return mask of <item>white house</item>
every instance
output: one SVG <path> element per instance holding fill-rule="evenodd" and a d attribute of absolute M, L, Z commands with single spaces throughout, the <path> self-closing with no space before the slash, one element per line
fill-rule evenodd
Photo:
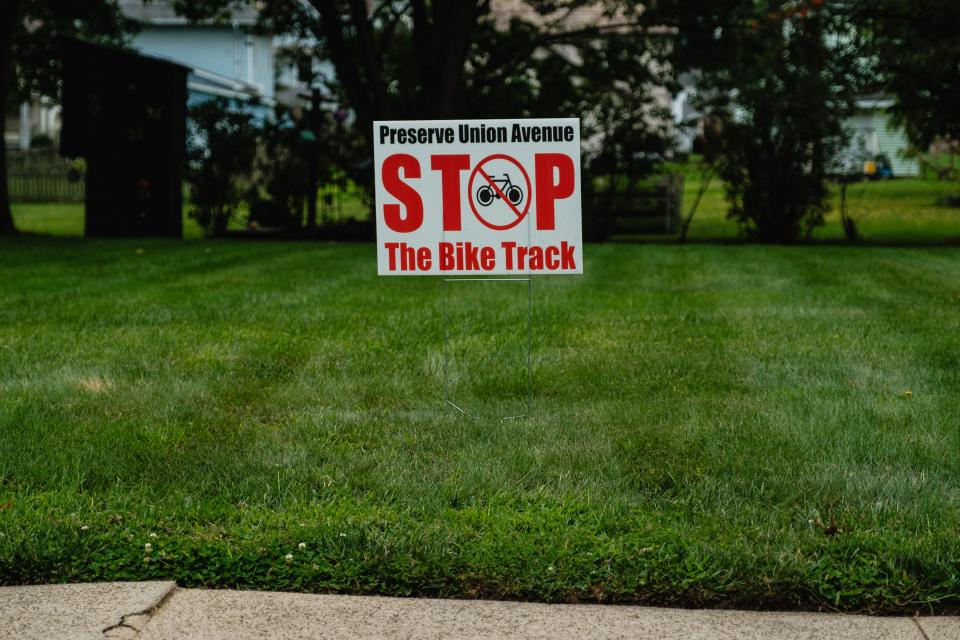
<path fill-rule="evenodd" d="M 258 102 L 268 107 L 273 105 L 275 86 L 274 36 L 252 33 L 258 17 L 256 9 L 250 2 L 232 10 L 227 21 L 192 23 L 176 13 L 168 0 L 119 0 L 119 6 L 125 16 L 139 22 L 140 30 L 133 35 L 131 45 L 141 53 L 174 61 L 193 69 L 188 78 L 188 99 L 190 103 L 216 96 Z"/>
<path fill-rule="evenodd" d="M 226 97 L 257 105 L 253 108 L 264 113 L 273 105 L 276 97 L 275 62 L 276 43 L 274 36 L 252 33 L 257 20 L 257 9 L 250 3 L 233 9 L 225 22 L 192 23 L 176 13 L 168 0 L 119 0 L 118 4 L 125 16 L 139 22 L 141 28 L 131 37 L 130 46 L 142 54 L 158 57 L 179 63 L 192 69 L 188 79 L 188 100 L 191 104 L 214 97 Z M 30 149 L 31 139 L 41 135 L 56 140 L 60 127 L 59 106 L 47 105 L 35 100 L 6 112 L 4 134 L 9 148 Z"/>
<path fill-rule="evenodd" d="M 910 146 L 905 131 L 900 127 L 892 124 L 889 109 L 895 102 L 891 97 L 879 94 L 861 97 L 857 102 L 857 113 L 846 121 L 846 126 L 851 133 L 849 152 L 851 156 L 866 154 L 873 157 L 882 154 L 889 158 L 894 177 L 907 177 L 920 175 L 919 164 L 916 158 L 904 157 Z"/>

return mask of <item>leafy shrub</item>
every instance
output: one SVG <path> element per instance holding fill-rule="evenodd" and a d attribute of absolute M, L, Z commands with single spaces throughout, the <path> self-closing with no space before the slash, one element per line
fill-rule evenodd
<path fill-rule="evenodd" d="M 336 147 L 331 131 L 335 128 L 332 115 L 325 112 L 318 114 L 317 133 L 311 130 L 310 114 L 281 105 L 268 118 L 260 118 L 235 103 L 220 99 L 201 103 L 189 109 L 189 132 L 187 179 L 191 188 L 191 215 L 210 236 L 222 235 L 243 205 L 247 208 L 246 223 L 259 228 L 282 229 L 299 234 L 305 231 L 311 197 L 315 198 L 317 186 L 334 182 L 334 165 L 330 150 Z M 315 182 L 310 178 L 311 163 L 316 169 Z"/>
<path fill-rule="evenodd" d="M 304 125 L 303 118 L 296 118 L 291 110 L 279 105 L 272 118 L 264 123 L 261 129 L 254 176 L 255 188 L 250 191 L 250 221 L 262 227 L 279 227 L 293 231 L 302 230 L 310 186 L 308 182 L 307 159 L 313 146 Z"/>
<path fill-rule="evenodd" d="M 736 18 L 715 42 L 699 87 L 701 105 L 717 126 L 715 132 L 724 160 L 718 173 L 724 181 L 731 207 L 729 214 L 752 239 L 768 242 L 793 242 L 822 224 L 829 205 L 826 181 L 830 159 L 846 146 L 847 135 L 842 124 L 854 110 L 856 93 L 864 81 L 861 46 L 842 11 L 821 3 L 782 9 L 779 3 L 744 1 L 736 3 Z"/>
<path fill-rule="evenodd" d="M 216 98 L 193 106 L 189 108 L 187 164 L 186 176 L 191 190 L 189 215 L 196 220 L 208 236 L 222 235 L 244 200 L 251 184 L 251 174 L 259 133 L 251 113 L 242 109 L 234 102 Z"/>

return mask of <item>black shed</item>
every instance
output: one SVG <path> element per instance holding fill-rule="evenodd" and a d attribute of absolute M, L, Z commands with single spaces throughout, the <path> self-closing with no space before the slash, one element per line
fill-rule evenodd
<path fill-rule="evenodd" d="M 68 39 L 63 42 L 63 106 L 60 151 L 63 156 L 86 158 L 85 235 L 90 236 L 125 237 L 136 236 L 182 236 L 182 180 L 186 135 L 187 67 L 160 59 L 139 55 L 134 52 Z"/>

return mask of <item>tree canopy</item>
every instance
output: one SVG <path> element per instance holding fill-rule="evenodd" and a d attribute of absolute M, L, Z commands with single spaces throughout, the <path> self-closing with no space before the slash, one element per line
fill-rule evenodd
<path fill-rule="evenodd" d="M 750 237 L 763 241 L 792 242 L 822 223 L 828 204 L 827 177 L 832 159 L 846 146 L 845 119 L 853 113 L 857 96 L 864 86 L 863 47 L 846 9 L 815 0 L 786 3 L 777 1 L 729 0 L 709 14 L 700 11 L 684 16 L 681 31 L 689 48 L 681 53 L 687 65 L 695 69 L 697 103 L 713 125 L 710 131 L 724 160 L 718 174 L 725 181 L 731 216 Z"/>
<path fill-rule="evenodd" d="M 374 0 L 259 0 L 260 29 L 288 38 L 287 50 L 308 64 L 324 61 L 335 73 L 320 85 L 324 100 L 351 110 L 349 126 L 336 127 L 338 161 L 359 183 L 367 182 L 373 120 L 415 118 L 576 116 L 581 117 L 585 176 L 613 176 L 606 188 L 630 190 L 649 168 L 651 159 L 666 155 L 670 147 L 669 92 L 683 71 L 695 76 L 700 106 L 716 127 L 732 214 L 754 238 L 792 240 L 821 221 L 826 201 L 825 180 L 829 159 L 844 143 L 843 123 L 858 92 L 884 89 L 897 97 L 894 113 L 919 148 L 938 138 L 960 140 L 960 42 L 953 33 L 960 20 L 960 5 L 931 0 L 879 0 L 830 3 L 820 0 L 719 0 L 712 2 L 605 0 Z M 8 0 L 1 5 L 0 54 L 7 62 L 0 89 L 5 105 L 29 96 L 56 99 L 59 81 L 58 37 L 67 35 L 116 44 L 136 25 L 124 18 L 114 0 Z M 172 0 L 179 13 L 196 20 L 225 19 L 242 0 Z M 4 160 L 0 192 L 0 233 L 14 231 L 7 198 Z"/>
<path fill-rule="evenodd" d="M 32 98 L 43 98 L 53 101 L 58 99 L 61 76 L 60 61 L 60 43 L 63 36 L 79 37 L 89 41 L 118 44 L 123 42 L 124 35 L 135 27 L 135 23 L 125 18 L 114 0 L 4 0 L 0 9 L 0 66 L 3 70 L 0 80 L 0 99 L 5 107 Z M 9 205 L 6 170 L 6 142 L 0 142 L 0 234 L 14 233 L 15 229 Z"/>
<path fill-rule="evenodd" d="M 489 0 L 380 1 L 370 7 L 362 0 L 265 0 L 262 4 L 262 28 L 295 36 L 304 55 L 332 63 L 336 77 L 326 84 L 327 98 L 348 106 L 355 112 L 354 132 L 358 135 L 354 161 L 370 154 L 372 121 L 382 119 L 524 116 L 581 116 L 584 139 L 601 135 L 606 143 L 584 161 L 608 172 L 635 173 L 641 152 L 665 152 L 669 135 L 664 100 L 658 102 L 655 88 L 670 85 L 669 40 L 647 11 L 635 2 L 567 0 L 515 2 L 494 13 Z M 223 4 L 207 0 L 207 16 Z M 203 8 L 190 2 L 192 16 Z"/>
<path fill-rule="evenodd" d="M 896 122 L 903 125 L 912 143 L 922 150 L 939 137 L 960 142 L 960 38 L 957 33 L 960 22 L 960 3 L 937 0 L 861 0 L 855 4 L 857 21 L 868 42 L 871 59 L 879 71 L 876 87 L 893 94 L 897 100 L 892 109 Z"/>

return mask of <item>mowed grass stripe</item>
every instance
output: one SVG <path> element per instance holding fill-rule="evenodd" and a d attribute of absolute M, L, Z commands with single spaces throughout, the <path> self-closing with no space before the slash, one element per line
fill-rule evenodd
<path fill-rule="evenodd" d="M 442 412 L 442 288 L 434 278 L 375 278 L 371 247 L 278 243 L 30 240 L 0 242 L 0 362 L 0 505 L 0 576 L 7 582 L 175 577 L 181 584 L 347 592 L 892 611 L 954 607 L 958 599 L 957 325 L 960 261 L 953 250 L 810 247 L 611 245 L 588 247 L 586 277 L 538 278 L 533 284 L 535 412 L 527 421 L 480 423 Z M 477 346 L 501 318 L 463 296 L 455 310 L 479 318 Z"/>

